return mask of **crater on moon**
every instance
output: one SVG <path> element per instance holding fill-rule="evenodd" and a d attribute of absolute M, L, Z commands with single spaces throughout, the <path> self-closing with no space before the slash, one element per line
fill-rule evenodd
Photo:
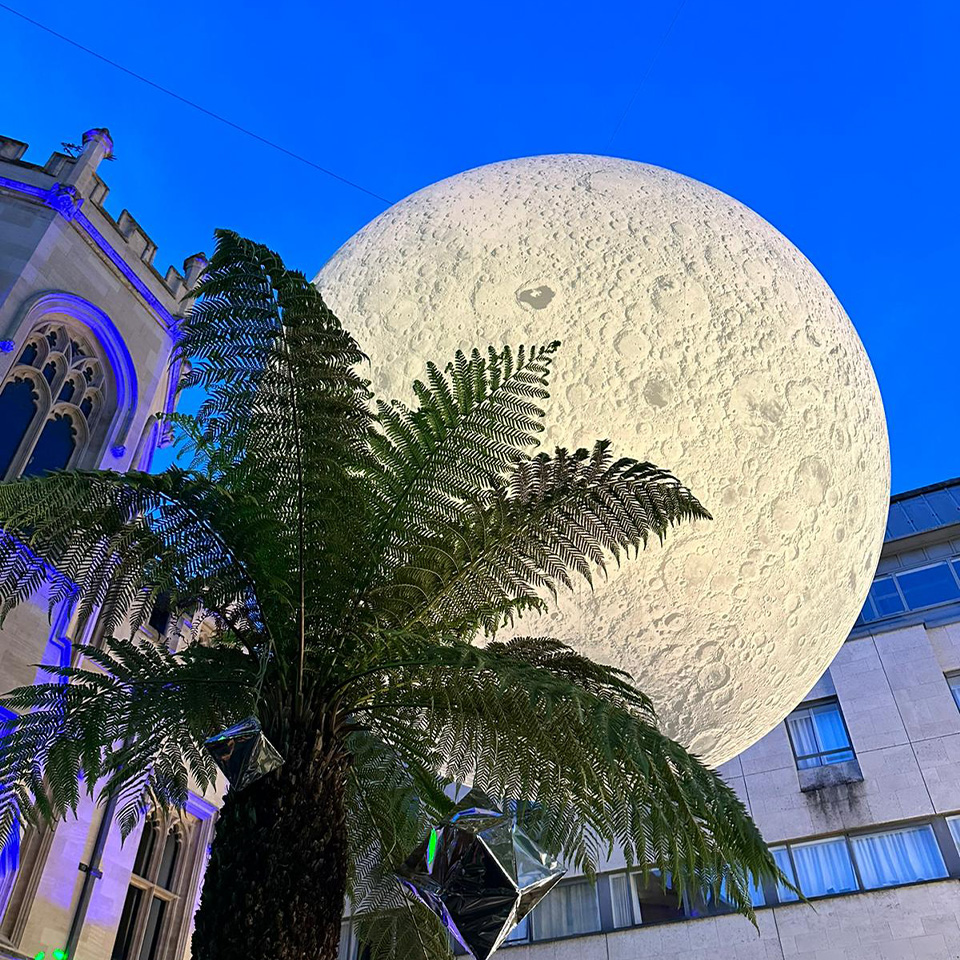
<path fill-rule="evenodd" d="M 459 347 L 562 341 L 553 370 L 543 448 L 589 446 L 598 438 L 610 438 L 615 452 L 669 468 L 700 497 L 715 521 L 671 528 L 662 547 L 656 544 L 569 594 L 543 618 L 524 617 L 517 632 L 557 636 L 593 657 L 629 671 L 657 708 L 662 728 L 715 764 L 734 756 L 781 721 L 824 672 L 855 621 L 873 577 L 883 536 L 889 493 L 888 447 L 879 390 L 856 331 L 822 277 L 791 243 L 750 209 L 710 187 L 661 168 L 613 158 L 569 155 L 528 158 L 481 167 L 428 187 L 388 209 L 343 246 L 316 278 L 328 303 L 370 356 L 369 376 L 378 395 L 410 402 L 428 359 L 445 366 Z M 545 309 L 562 288 L 562 309 Z"/>
<path fill-rule="evenodd" d="M 525 288 L 518 291 L 516 295 L 516 299 L 520 304 L 529 306 L 536 310 L 544 309 L 553 300 L 555 293 L 549 286 L 541 285 L 541 286 Z"/>

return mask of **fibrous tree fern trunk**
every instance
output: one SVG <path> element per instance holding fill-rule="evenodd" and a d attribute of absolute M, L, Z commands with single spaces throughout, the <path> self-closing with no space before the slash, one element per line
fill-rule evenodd
<path fill-rule="evenodd" d="M 346 756 L 332 738 L 306 728 L 293 730 L 287 742 L 283 776 L 268 775 L 242 791 L 229 791 L 220 814 L 195 926 L 192 949 L 193 960 L 236 960 L 241 957 L 269 958 L 273 960 L 336 960 L 347 881 L 348 858 L 345 802 Z"/>

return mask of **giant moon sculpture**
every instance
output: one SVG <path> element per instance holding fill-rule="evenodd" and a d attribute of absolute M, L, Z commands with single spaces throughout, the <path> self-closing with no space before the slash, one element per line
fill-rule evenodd
<path fill-rule="evenodd" d="M 716 519 L 674 528 L 665 542 L 612 569 L 607 580 L 563 598 L 555 612 L 522 623 L 524 633 L 543 632 L 565 639 L 593 657 L 627 670 L 655 702 L 663 729 L 713 764 L 727 760 L 766 733 L 794 707 L 826 669 L 854 623 L 874 574 L 882 542 L 889 491 L 888 443 L 879 392 L 869 361 L 851 322 L 821 276 L 793 245 L 751 210 L 713 188 L 663 169 L 619 159 L 565 154 L 516 160 L 478 168 L 428 187 L 388 209 L 339 250 L 316 278 L 325 298 L 370 356 L 372 385 L 379 395 L 412 400 L 411 381 L 422 376 L 427 359 L 445 363 L 459 347 L 563 341 L 554 369 L 543 445 L 586 446 L 609 437 L 616 451 L 669 468 L 698 496 Z"/>

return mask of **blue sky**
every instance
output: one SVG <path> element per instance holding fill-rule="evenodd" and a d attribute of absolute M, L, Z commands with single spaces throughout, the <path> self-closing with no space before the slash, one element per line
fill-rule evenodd
<path fill-rule="evenodd" d="M 851 315 L 877 371 L 890 425 L 894 492 L 960 475 L 960 421 L 955 414 L 960 332 L 955 279 L 960 258 L 956 38 L 960 33 L 960 5 L 940 0 L 788 0 L 772 4 L 767 0 L 656 0 L 628 3 L 316 4 L 295 0 L 146 4 L 102 0 L 79 16 L 76 4 L 58 0 L 3 0 L 31 17 L 392 200 L 463 169 L 504 158 L 556 152 L 609 153 L 669 167 L 726 191 L 757 211 L 794 241 L 821 271 Z M 341 243 L 385 205 L 194 111 L 0 9 L 0 132 L 32 143 L 28 158 L 41 163 L 54 148 L 98 124 L 112 129 L 118 159 L 101 172 L 113 190 L 107 204 L 115 216 L 126 205 L 159 245 L 159 268 L 209 246 L 212 228 L 224 225 L 264 241 L 311 275 Z"/>

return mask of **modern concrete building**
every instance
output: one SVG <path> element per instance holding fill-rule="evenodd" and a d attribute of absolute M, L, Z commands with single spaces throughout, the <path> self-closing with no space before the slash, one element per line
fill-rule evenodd
<path fill-rule="evenodd" d="M 955 960 L 960 957 L 960 523 L 959 479 L 892 497 L 882 559 L 865 609 L 829 669 L 786 721 L 721 769 L 744 800 L 787 874 L 795 879 L 811 904 L 798 903 L 787 890 L 767 889 L 754 891 L 759 931 L 741 916 L 725 913 L 723 905 L 677 900 L 652 883 L 645 888 L 621 864 L 611 864 L 594 886 L 578 879 L 564 880 L 515 934 L 509 960 Z"/>
<path fill-rule="evenodd" d="M 830 668 L 790 718 L 721 770 L 743 798 L 787 871 L 813 903 L 797 904 L 785 890 L 755 890 L 759 931 L 719 903 L 681 901 L 655 884 L 641 885 L 622 863 L 610 863 L 595 886 L 573 877 L 564 881 L 521 927 L 503 953 L 514 960 L 914 960 L 960 959 L 960 479 L 894 497 L 880 567 L 865 610 Z M 102 208 L 107 189 L 97 170 L 113 149 L 106 130 L 90 130 L 77 157 L 57 152 L 42 166 L 24 160 L 26 144 L 0 139 L 0 478 L 61 466 L 147 468 L 159 441 L 156 416 L 171 407 L 178 374 L 169 363 L 176 327 L 204 259 L 196 256 L 162 276 L 152 267 L 155 245 L 125 210 L 116 221 Z M 216 812 L 216 797 L 193 796 L 185 816 L 157 814 L 124 846 L 99 809 L 84 801 L 79 818 L 45 830 L 27 830 L 21 843 L 0 851 L 0 959 L 66 950 L 77 960 L 182 960 L 189 955 L 189 934 Z M 67 603 L 48 621 L 43 598 L 12 613 L 0 635 L 0 688 L 31 682 L 44 673 L 31 665 L 69 662 L 76 638 Z M 180 627 L 157 611 L 144 635 L 176 643 Z M 351 931 L 346 923 L 342 956 L 356 956 Z"/>

